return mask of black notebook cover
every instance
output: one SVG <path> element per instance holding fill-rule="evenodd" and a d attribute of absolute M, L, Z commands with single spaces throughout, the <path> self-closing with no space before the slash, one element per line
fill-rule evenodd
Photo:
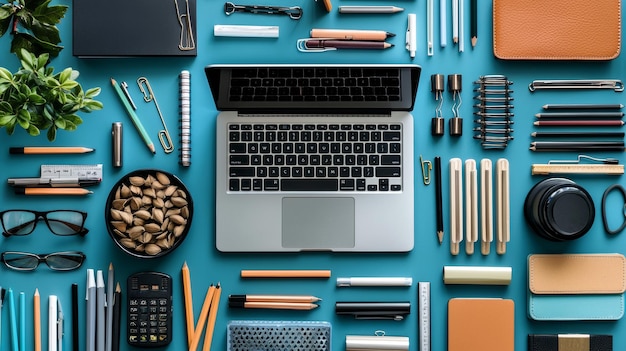
<path fill-rule="evenodd" d="M 140 0 L 73 0 L 73 55 L 80 57 L 150 56 L 197 56 L 197 46 L 192 50 L 182 50 L 178 48 L 181 41 L 181 25 L 177 14 L 176 5 L 177 1 L 180 15 L 186 14 L 188 4 L 194 43 L 196 42 L 196 0 Z"/>

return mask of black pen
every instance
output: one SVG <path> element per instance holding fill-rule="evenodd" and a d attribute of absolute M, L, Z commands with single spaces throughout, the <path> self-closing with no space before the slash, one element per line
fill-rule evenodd
<path fill-rule="evenodd" d="M 79 318 L 78 295 L 78 284 L 74 283 L 71 286 L 71 302 L 72 310 L 71 308 L 72 318 L 72 351 L 80 351 L 79 340 Z"/>
<path fill-rule="evenodd" d="M 440 244 L 443 242 L 444 232 L 443 219 L 442 196 L 442 190 L 441 167 L 441 158 L 438 156 L 434 158 L 435 185 L 436 189 L 436 227 L 438 239 Z"/>
<path fill-rule="evenodd" d="M 335 309 L 336 314 L 343 315 L 351 315 L 358 319 L 387 319 L 400 320 L 404 319 L 404 316 L 410 313 L 410 302 L 336 302 Z"/>
<path fill-rule="evenodd" d="M 571 104 L 549 104 L 543 105 L 543 109 L 547 110 L 552 109 L 620 109 L 625 106 L 622 104 L 578 104 L 575 103 Z"/>
<path fill-rule="evenodd" d="M 83 178 L 9 178 L 7 183 L 11 186 L 18 187 L 81 187 L 97 185 L 101 182 L 101 178 L 96 178 L 87 177 Z"/>
<path fill-rule="evenodd" d="M 111 351 L 119 351 L 120 341 L 120 323 L 122 303 L 121 300 L 122 296 L 121 288 L 119 282 L 116 285 L 114 294 L 113 311 L 112 334 Z"/>

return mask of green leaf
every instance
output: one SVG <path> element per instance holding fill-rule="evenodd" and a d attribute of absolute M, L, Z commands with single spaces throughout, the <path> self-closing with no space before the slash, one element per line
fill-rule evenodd
<path fill-rule="evenodd" d="M 101 88 L 91 88 L 86 91 L 85 96 L 86 98 L 90 99 L 99 95 L 101 91 Z"/>
<path fill-rule="evenodd" d="M 45 3 L 37 7 L 33 13 L 33 15 L 38 21 L 50 24 L 51 25 L 60 23 L 61 19 L 64 17 L 68 7 L 64 5 L 60 5 L 52 6 L 48 7 L 49 1 L 46 1 Z"/>
<path fill-rule="evenodd" d="M 51 126 L 48 130 L 47 135 L 47 139 L 52 142 L 53 141 L 56 139 L 56 128 L 55 126 Z"/>
<path fill-rule="evenodd" d="M 83 121 L 78 115 L 73 114 L 64 116 L 66 123 L 70 123 L 74 125 L 75 126 L 81 125 Z"/>
<path fill-rule="evenodd" d="M 40 105 L 45 103 L 46 101 L 44 98 L 37 94 L 30 94 L 28 97 L 29 101 L 33 103 L 33 104 Z"/>
<path fill-rule="evenodd" d="M 85 100 L 84 105 L 82 110 L 86 112 L 89 112 L 103 109 L 103 105 L 102 102 L 94 100 Z"/>
<path fill-rule="evenodd" d="M 11 104 L 5 101 L 0 101 L 0 115 L 14 114 L 13 113 L 13 108 L 12 108 Z"/>
<path fill-rule="evenodd" d="M 13 76 L 11 72 L 5 68 L 1 67 L 0 68 L 0 82 L 10 82 L 13 80 Z"/>
<path fill-rule="evenodd" d="M 41 40 L 29 34 L 20 32 L 14 34 L 13 40 L 11 44 L 11 52 L 17 53 L 20 49 L 24 49 L 37 55 L 48 53 L 52 57 L 56 57 L 63 48 L 63 47 L 52 43 Z"/>
<path fill-rule="evenodd" d="M 67 68 L 58 74 L 58 78 L 57 78 L 59 82 L 60 83 L 62 84 L 67 81 L 70 77 L 72 69 L 71 68 Z"/>
<path fill-rule="evenodd" d="M 35 126 L 31 124 L 28 128 L 27 131 L 31 136 L 36 136 L 40 135 L 40 129 Z"/>
<path fill-rule="evenodd" d="M 54 124 L 57 128 L 61 129 L 65 129 L 66 123 L 65 119 L 61 118 L 57 118 L 54 122 Z"/>
<path fill-rule="evenodd" d="M 35 55 L 34 55 L 26 49 L 20 48 L 18 55 L 19 58 L 23 67 L 28 70 L 33 71 L 34 71 L 34 65 Z"/>
<path fill-rule="evenodd" d="M 17 117 L 15 116 L 17 115 L 6 115 L 0 117 L 0 126 L 5 126 L 9 125 L 14 124 Z"/>
<path fill-rule="evenodd" d="M 27 110 L 23 109 L 22 109 L 18 111 L 17 117 L 17 121 L 20 126 L 25 129 L 29 128 L 31 118 L 30 114 Z"/>

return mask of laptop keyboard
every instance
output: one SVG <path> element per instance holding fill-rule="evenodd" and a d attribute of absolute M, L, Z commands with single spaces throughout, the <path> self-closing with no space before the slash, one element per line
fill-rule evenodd
<path fill-rule="evenodd" d="M 397 123 L 383 124 L 354 124 L 314 123 L 310 124 L 294 123 L 290 124 L 284 123 L 228 123 L 228 135 L 229 189 L 234 192 L 241 191 L 259 192 L 266 191 L 294 191 L 298 192 L 317 191 L 393 192 L 402 190 L 402 125 Z"/>
<path fill-rule="evenodd" d="M 392 68 L 311 67 L 307 68 L 299 67 L 258 67 L 232 69 L 228 100 L 232 102 L 243 101 L 394 101 L 400 101 L 400 68 Z"/>

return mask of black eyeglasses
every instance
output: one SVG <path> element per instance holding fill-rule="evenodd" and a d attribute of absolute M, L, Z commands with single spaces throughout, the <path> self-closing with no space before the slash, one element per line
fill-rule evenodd
<path fill-rule="evenodd" d="M 36 254 L 24 252 L 7 251 L 2 253 L 1 258 L 4 264 L 11 269 L 25 271 L 31 271 L 36 269 L 40 263 L 45 262 L 50 269 L 60 271 L 67 271 L 76 269 L 80 267 L 84 261 L 86 257 L 84 253 L 79 251 L 73 251 L 59 252 L 47 254 Z"/>
<path fill-rule="evenodd" d="M 62 236 L 79 235 L 83 236 L 88 233 L 88 229 L 84 228 L 84 223 L 88 213 L 74 210 L 33 211 L 29 210 L 7 210 L 0 212 L 0 220 L 3 230 L 2 234 L 6 237 L 14 235 L 19 236 L 31 234 L 34 230 L 39 219 L 43 219 L 49 229 L 53 234 Z"/>

